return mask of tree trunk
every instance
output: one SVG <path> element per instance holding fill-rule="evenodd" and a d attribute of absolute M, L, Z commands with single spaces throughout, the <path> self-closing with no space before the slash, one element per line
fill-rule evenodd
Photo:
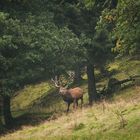
<path fill-rule="evenodd" d="M 89 100 L 89 104 L 92 105 L 93 104 L 93 100 L 94 102 L 97 98 L 96 85 L 95 79 L 94 68 L 94 66 L 90 64 L 87 66 L 87 70 L 88 84 L 88 90 Z"/>
<path fill-rule="evenodd" d="M 2 99 L 0 95 L 0 127 L 2 124 Z"/>
<path fill-rule="evenodd" d="M 80 66 L 76 66 L 75 71 L 74 83 L 78 85 L 80 85 L 80 83 L 82 79 L 81 75 L 81 71 Z"/>
<path fill-rule="evenodd" d="M 3 113 L 5 124 L 6 126 L 10 127 L 12 123 L 13 119 L 11 114 L 10 105 L 10 97 L 8 96 L 3 96 Z"/>

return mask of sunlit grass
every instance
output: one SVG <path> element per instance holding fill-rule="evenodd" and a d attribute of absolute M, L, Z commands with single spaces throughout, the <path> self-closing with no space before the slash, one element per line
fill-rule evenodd
<path fill-rule="evenodd" d="M 108 70 L 111 71 L 115 70 L 117 73 L 114 75 L 112 76 L 119 79 L 120 80 L 124 79 L 125 78 L 129 78 L 129 76 L 131 76 L 140 75 L 140 62 L 139 60 L 135 60 L 128 58 L 121 58 L 121 61 L 120 59 L 116 59 L 115 62 L 110 63 L 108 66 Z"/>
<path fill-rule="evenodd" d="M 64 111 L 60 116 L 56 114 L 56 116 L 50 120 L 47 120 L 39 125 L 35 126 L 25 126 L 20 130 L 1 138 L 1 140 L 20 140 L 18 139 L 24 140 L 28 140 L 32 139 L 41 140 L 47 139 L 52 140 L 59 140 L 63 139 L 65 140 L 69 139 L 69 140 L 73 139 L 75 140 L 79 139 L 79 140 L 83 139 L 92 140 L 97 139 L 104 140 L 113 139 L 119 140 L 123 140 L 124 137 L 129 140 L 136 140 L 139 138 L 140 134 L 139 135 L 140 120 L 139 115 L 140 117 L 140 105 L 139 101 L 140 97 L 140 95 L 135 98 L 125 100 L 125 98 L 121 98 L 121 100 L 116 100 L 112 102 L 110 101 L 105 101 L 98 103 L 94 104 L 94 106 L 92 107 L 87 108 L 79 109 L 76 111 L 72 111 L 68 114 L 67 115 Z M 132 90 L 136 90 L 138 89 L 134 89 Z"/>
<path fill-rule="evenodd" d="M 33 105 L 35 101 L 41 98 L 45 97 L 52 88 L 51 84 L 50 84 L 47 82 L 42 82 L 42 83 L 34 85 L 30 85 L 26 86 L 23 90 L 19 91 L 20 93 L 21 94 L 17 93 L 17 97 L 16 95 L 12 100 L 11 109 L 14 111 L 20 111 L 25 110 L 29 108 Z"/>

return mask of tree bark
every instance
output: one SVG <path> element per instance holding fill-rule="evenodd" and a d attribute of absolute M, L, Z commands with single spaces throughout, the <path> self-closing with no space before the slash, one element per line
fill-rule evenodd
<path fill-rule="evenodd" d="M 13 119 L 11 114 L 10 105 L 10 97 L 5 95 L 4 97 L 3 95 L 3 113 L 5 124 L 6 126 L 10 127 L 12 123 Z"/>
<path fill-rule="evenodd" d="M 87 71 L 88 83 L 88 90 L 89 100 L 89 104 L 92 105 L 93 104 L 93 100 L 94 102 L 97 98 L 96 85 L 94 70 L 94 66 L 91 64 L 90 63 L 87 67 Z"/>
<path fill-rule="evenodd" d="M 0 125 L 2 125 L 2 99 L 0 95 Z"/>

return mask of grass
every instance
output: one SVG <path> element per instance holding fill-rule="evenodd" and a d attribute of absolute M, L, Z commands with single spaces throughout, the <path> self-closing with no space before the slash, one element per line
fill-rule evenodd
<path fill-rule="evenodd" d="M 107 100 L 103 100 L 94 104 L 93 107 L 86 106 L 88 98 L 87 91 L 87 85 L 85 81 L 81 86 L 85 93 L 84 98 L 84 107 L 75 111 L 71 108 L 70 113 L 66 114 L 65 112 L 66 106 L 61 98 L 48 82 L 44 82 L 36 85 L 31 85 L 24 88 L 17 96 L 12 99 L 12 108 L 14 117 L 19 117 L 20 128 L 13 132 L 7 134 L 0 137 L 0 140 L 139 140 L 140 136 L 140 86 L 135 86 L 129 87 L 115 93 L 111 99 Z M 127 73 L 131 73 L 133 75 L 140 74 L 139 61 L 133 60 L 123 59 L 125 60 L 117 60 L 108 67 L 111 72 L 113 70 L 118 71 L 112 76 L 119 79 L 123 79 L 128 77 Z M 100 88 L 107 83 L 107 79 L 103 79 L 97 83 L 98 88 Z M 135 69 L 133 70 L 132 66 L 135 66 Z"/>
<path fill-rule="evenodd" d="M 121 100 L 109 101 L 104 101 L 99 103 L 95 103 L 93 107 L 86 108 L 76 110 L 78 111 L 73 111 L 68 114 L 62 113 L 62 115 L 50 120 L 47 120 L 36 126 L 22 126 L 22 129 L 14 132 L 3 137 L 1 137 L 1 140 L 12 140 L 10 139 L 19 140 L 42 140 L 46 139 L 53 140 L 72 140 L 70 139 L 77 140 L 92 140 L 96 139 L 107 140 L 116 140 L 124 140 L 124 138 L 127 140 L 137 140 L 140 136 L 139 130 L 140 126 L 140 117 L 139 119 L 140 113 L 140 96 L 136 97 L 138 98 L 132 98 L 129 100 L 125 100 L 125 98 L 121 98 Z M 137 90 L 139 89 L 135 89 L 133 90 Z"/>
<path fill-rule="evenodd" d="M 20 93 L 21 94 L 16 93 L 19 94 L 15 97 L 17 98 L 13 98 L 12 103 L 12 109 L 24 109 L 29 107 L 32 106 L 32 105 L 34 102 L 36 100 L 42 97 L 42 96 L 44 97 L 51 88 L 52 88 L 49 83 L 45 82 L 43 83 L 41 83 L 36 85 L 32 85 L 26 86 L 23 90 L 19 91 Z M 25 102 L 22 102 L 23 101 Z"/>
<path fill-rule="evenodd" d="M 45 97 L 49 93 L 53 90 L 52 85 L 47 82 L 42 82 L 42 83 L 34 85 L 30 85 L 26 86 L 23 90 L 19 91 L 20 93 L 21 94 L 17 93 L 17 96 L 12 99 L 11 108 L 12 112 L 15 117 L 20 116 L 20 115 L 25 113 L 28 109 L 29 111 L 31 107 L 32 109 L 32 106 L 38 102 Z"/>
<path fill-rule="evenodd" d="M 135 60 L 128 57 L 129 58 L 124 58 L 118 59 L 114 62 L 111 63 L 107 66 L 109 71 L 116 71 L 117 73 L 112 76 L 121 80 L 125 78 L 129 78 L 129 76 L 138 75 L 140 75 L 140 62 L 139 60 Z"/>

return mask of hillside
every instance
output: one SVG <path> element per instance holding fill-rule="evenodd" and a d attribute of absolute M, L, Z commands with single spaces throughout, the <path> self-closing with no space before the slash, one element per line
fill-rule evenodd
<path fill-rule="evenodd" d="M 87 98 L 87 86 L 86 81 L 81 84 L 81 86 L 84 90 L 84 108 L 76 110 L 71 109 L 70 113 L 66 114 L 65 111 L 66 107 L 64 102 L 53 87 L 50 82 L 44 82 L 34 85 L 30 85 L 21 90 L 19 94 L 12 99 L 12 110 L 13 116 L 18 118 L 15 122 L 18 126 L 17 130 L 10 132 L 5 135 L 0 137 L 0 140 L 95 140 L 131 140 L 139 140 L 140 134 L 140 86 L 132 86 L 124 88 L 120 91 L 116 92 L 111 98 L 94 103 L 93 107 L 88 107 L 87 104 L 88 103 Z M 129 58 L 122 60 L 117 60 L 108 65 L 108 71 L 115 71 L 115 74 L 112 76 L 121 80 L 127 78 L 131 75 L 136 75 L 140 74 L 140 62 L 137 60 L 131 60 Z M 102 86 L 108 82 L 106 78 L 100 80 L 97 84 L 97 86 Z"/>
<path fill-rule="evenodd" d="M 0 140 L 140 140 L 140 19 L 140 0 L 129 0 L 125 1 L 121 0 L 0 0 Z"/>

